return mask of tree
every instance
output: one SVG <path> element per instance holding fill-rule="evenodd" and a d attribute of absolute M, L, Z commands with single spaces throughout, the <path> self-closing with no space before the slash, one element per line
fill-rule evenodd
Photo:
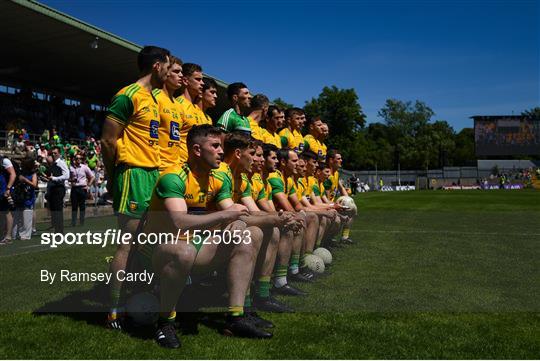
<path fill-rule="evenodd" d="M 528 110 L 523 111 L 522 114 L 524 116 L 531 119 L 540 119 L 540 107 L 535 107 Z"/>
<path fill-rule="evenodd" d="M 355 139 L 356 135 L 365 124 L 365 116 L 358 101 L 358 97 L 354 89 L 340 89 L 335 86 L 330 87 L 324 87 L 318 98 L 313 98 L 305 103 L 304 110 L 308 119 L 318 115 L 328 124 L 331 138 L 327 141 L 330 145 L 339 149 L 344 149 L 344 140 L 346 139 L 350 141 Z"/>
<path fill-rule="evenodd" d="M 474 128 L 463 128 L 455 137 L 455 150 L 453 153 L 453 164 L 457 166 L 474 166 L 476 160 L 475 149 Z"/>
<path fill-rule="evenodd" d="M 291 104 L 286 102 L 282 99 L 278 97 L 279 98 L 274 99 L 273 102 L 275 105 L 282 109 L 286 109 L 294 107 L 295 106 Z"/>
<path fill-rule="evenodd" d="M 365 123 L 365 116 L 358 101 L 358 97 L 354 89 L 340 89 L 335 86 L 330 87 L 324 87 L 318 97 L 305 102 L 304 110 L 308 119 L 319 115 L 328 125 L 330 137 L 326 142 L 330 148 L 334 148 L 339 149 L 343 158 L 344 162 L 349 169 L 358 169 L 366 165 L 368 162 L 366 150 L 369 142 L 361 131 Z"/>

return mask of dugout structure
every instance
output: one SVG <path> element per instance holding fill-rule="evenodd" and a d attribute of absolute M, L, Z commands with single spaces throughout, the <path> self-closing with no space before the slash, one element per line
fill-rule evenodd
<path fill-rule="evenodd" d="M 30 89 L 34 91 L 76 100 L 82 104 L 92 104 L 107 106 L 115 93 L 124 86 L 135 81 L 138 76 L 136 58 L 141 46 L 35 1 L 29 0 L 2 0 L 0 4 L 0 37 L 5 51 L 0 58 L 0 84 L 18 89 Z M 227 109 L 226 88 L 228 84 L 212 76 L 205 74 L 218 82 L 218 103 L 211 116 L 217 120 L 217 115 Z M 173 54 L 178 56 L 184 61 L 190 61 L 179 54 Z M 156 44 L 155 45 L 167 47 L 172 44 Z"/>

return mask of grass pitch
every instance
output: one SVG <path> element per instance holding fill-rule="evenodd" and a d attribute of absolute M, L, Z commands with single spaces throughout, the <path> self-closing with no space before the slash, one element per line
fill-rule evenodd
<path fill-rule="evenodd" d="M 371 358 L 526 359 L 537 358 L 540 352 L 540 193 L 536 191 L 462 191 L 434 192 L 373 193 L 358 195 L 357 202 L 360 213 L 351 233 L 357 244 L 334 251 L 334 262 L 328 275 L 314 284 L 299 286 L 311 293 L 306 298 L 283 299 L 301 311 L 294 314 L 263 314 L 276 324 L 273 339 L 262 341 L 227 338 L 218 334 L 214 323 L 219 317 L 203 318 L 198 335 L 181 335 L 182 349 L 173 351 L 160 349 L 152 339 L 109 331 L 103 328 L 104 313 L 39 314 L 35 312 L 52 303 L 76 304 L 98 290 L 94 284 L 65 283 L 49 285 L 39 282 L 39 270 L 65 268 L 104 271 L 108 268 L 103 258 L 114 253 L 114 248 L 99 248 L 95 246 L 70 246 L 51 250 L 38 244 L 38 239 L 0 248 L 0 359 L 43 358 L 149 358 L 241 358 L 260 359 L 277 358 L 338 359 Z M 96 231 L 115 226 L 114 218 L 88 220 L 87 228 Z"/>

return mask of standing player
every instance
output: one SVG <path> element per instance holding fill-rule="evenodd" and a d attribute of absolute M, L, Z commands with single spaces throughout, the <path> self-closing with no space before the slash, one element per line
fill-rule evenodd
<path fill-rule="evenodd" d="M 300 153 L 304 150 L 304 139 L 301 133 L 302 128 L 304 124 L 305 118 L 303 111 L 299 108 L 288 108 L 285 113 L 285 119 L 287 126 L 279 132 L 281 139 L 281 143 L 283 148 L 293 149 L 295 152 Z"/>
<path fill-rule="evenodd" d="M 159 128 L 159 137 L 158 141 L 160 153 L 160 165 L 159 170 L 162 172 L 169 167 L 177 165 L 180 158 L 180 131 L 182 124 L 183 114 L 179 102 L 175 100 L 174 94 L 182 85 L 182 64 L 181 60 L 175 57 L 171 56 L 170 61 L 171 65 L 168 74 L 167 79 L 162 89 L 154 89 L 153 94 L 157 101 L 159 106 L 160 123 Z"/>
<path fill-rule="evenodd" d="M 268 132 L 264 133 L 264 137 L 263 142 L 268 144 L 272 144 L 279 149 L 281 148 L 281 138 L 277 131 L 284 125 L 284 112 L 277 106 L 272 105 L 268 107 L 266 122 L 266 131 Z"/>
<path fill-rule="evenodd" d="M 322 141 L 323 137 L 325 124 L 320 117 L 315 117 L 310 120 L 308 130 L 309 128 L 309 133 L 304 138 L 304 150 L 310 150 L 316 154 L 317 154 L 319 162 L 325 162 L 326 160 L 327 147 Z"/>
<path fill-rule="evenodd" d="M 232 107 L 223 114 L 216 124 L 226 131 L 229 132 L 236 130 L 242 131 L 250 134 L 251 130 L 249 121 L 247 117 L 250 107 L 251 95 L 246 85 L 239 82 L 228 85 L 227 92 L 228 98 L 231 103 Z"/>
<path fill-rule="evenodd" d="M 168 50 L 153 46 L 146 46 L 139 52 L 137 61 L 141 76 L 136 82 L 123 88 L 114 96 L 104 123 L 101 140 L 104 165 L 109 179 L 108 186 L 114 197 L 113 206 L 118 215 L 118 225 L 123 232 L 134 234 L 137 229 L 142 215 L 148 207 L 152 190 L 158 178 L 160 162 L 158 141 L 159 117 L 158 105 L 152 94 L 153 89 L 162 88 L 168 76 L 170 54 Z M 122 329 L 118 318 L 122 283 L 114 277 L 111 283 L 111 308 L 108 319 L 109 328 Z M 121 244 L 117 249 L 109 270 L 114 274 L 126 268 L 131 248 L 129 244 Z"/>
<path fill-rule="evenodd" d="M 261 122 L 265 121 L 269 105 L 269 99 L 265 95 L 261 94 L 257 94 L 251 99 L 251 103 L 250 112 L 248 118 L 250 124 L 251 132 L 251 136 L 255 139 L 260 141 L 264 141 L 265 137 L 266 130 L 260 126 Z"/>
<path fill-rule="evenodd" d="M 202 111 L 202 115 L 205 119 L 205 124 L 213 124 L 212 118 L 207 114 L 208 110 L 215 107 L 217 102 L 217 83 L 212 79 L 207 77 L 203 77 L 203 83 L 202 94 L 199 100 L 196 105 Z"/>
<path fill-rule="evenodd" d="M 190 63 L 186 63 L 182 66 L 183 80 L 183 94 L 176 98 L 182 110 L 182 125 L 180 131 L 180 156 L 179 163 L 182 164 L 187 160 L 187 146 L 186 139 L 189 131 L 194 125 L 211 124 L 211 120 L 209 121 L 200 109 L 195 104 L 202 95 L 203 89 L 203 73 L 201 65 Z"/>

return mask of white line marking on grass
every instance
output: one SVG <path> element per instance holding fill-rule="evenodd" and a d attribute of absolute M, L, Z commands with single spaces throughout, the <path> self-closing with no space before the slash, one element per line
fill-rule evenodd
<path fill-rule="evenodd" d="M 540 233 L 511 233 L 489 232 L 475 232 L 453 231 L 448 231 L 426 230 L 356 230 L 351 230 L 352 232 L 373 233 L 390 233 L 395 234 L 404 233 L 435 234 L 444 234 L 467 235 L 480 235 L 509 236 L 527 236 L 536 237 L 540 236 Z"/>

